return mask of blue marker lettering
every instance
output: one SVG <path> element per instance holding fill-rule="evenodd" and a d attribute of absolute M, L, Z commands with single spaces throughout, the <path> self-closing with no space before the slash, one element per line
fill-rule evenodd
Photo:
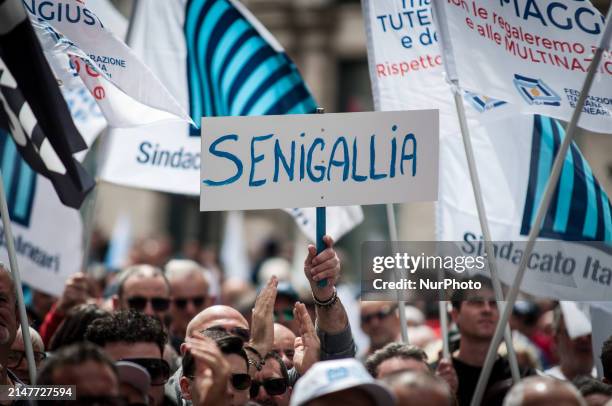
<path fill-rule="evenodd" d="M 321 165 L 315 165 L 314 168 L 315 170 L 319 171 L 320 176 L 315 176 L 312 171 L 313 168 L 312 163 L 312 156 L 315 149 L 319 144 L 321 147 L 322 152 L 325 145 L 325 141 L 321 138 L 317 137 L 309 148 L 307 158 L 307 163 L 306 163 L 308 175 L 312 181 L 316 182 L 320 182 L 325 176 L 325 166 Z"/>
<path fill-rule="evenodd" d="M 255 152 L 254 148 L 255 146 L 255 142 L 267 140 L 273 136 L 273 134 L 266 134 L 268 135 L 252 137 L 251 142 L 250 152 L 251 162 L 251 166 L 249 180 L 249 186 L 254 187 L 260 186 L 266 184 L 266 179 L 254 180 L 255 170 L 256 163 L 263 160 L 265 155 L 263 154 L 255 156 Z"/>
<path fill-rule="evenodd" d="M 331 170 L 332 166 L 344 167 L 343 172 L 342 180 L 345 181 L 347 180 L 349 173 L 349 150 L 347 142 L 344 136 L 340 136 L 333 145 L 329 163 L 327 171 L 327 180 L 330 181 L 331 179 Z M 339 160 L 334 159 L 337 148 L 341 143 L 342 145 L 343 159 L 339 161 Z"/>
<path fill-rule="evenodd" d="M 221 151 L 217 149 L 217 145 L 227 140 L 238 141 L 238 135 L 234 134 L 229 134 L 219 138 L 212 143 L 209 148 L 209 152 L 213 155 L 222 158 L 228 159 L 234 163 L 236 167 L 236 174 L 230 178 L 220 181 L 206 180 L 208 179 L 203 180 L 203 183 L 208 186 L 221 186 L 233 183 L 234 182 L 239 179 L 242 174 L 243 170 L 243 165 L 239 158 L 235 155 L 229 152 L 225 151 Z"/>
<path fill-rule="evenodd" d="M 412 176 L 415 177 L 417 170 L 417 142 L 414 134 L 410 133 L 405 136 L 402 147 L 402 154 L 400 162 L 400 169 L 402 176 L 404 173 L 404 161 L 412 160 Z M 408 141 L 412 141 L 412 154 L 406 154 L 406 146 Z"/>
<path fill-rule="evenodd" d="M 356 137 L 353 141 L 353 145 L 352 172 L 352 179 L 357 182 L 363 182 L 367 180 L 367 176 L 361 175 L 356 174 L 357 168 L 357 160 L 358 154 L 357 145 L 357 141 Z"/>
<path fill-rule="evenodd" d="M 387 177 L 387 174 L 376 174 L 375 171 L 375 162 L 376 154 L 375 141 L 376 135 L 374 134 L 373 133 L 370 139 L 370 178 L 374 180 L 381 179 Z"/>
<path fill-rule="evenodd" d="M 294 177 L 295 161 L 295 141 L 291 141 L 291 148 L 290 163 L 288 164 L 280 146 L 278 138 L 275 142 L 274 153 L 275 162 L 274 169 L 274 174 L 273 181 L 278 183 L 279 169 L 279 162 L 282 164 L 287 174 L 290 181 L 293 181 Z"/>

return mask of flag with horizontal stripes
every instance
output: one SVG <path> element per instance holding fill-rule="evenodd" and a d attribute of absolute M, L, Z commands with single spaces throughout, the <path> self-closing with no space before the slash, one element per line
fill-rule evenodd
<path fill-rule="evenodd" d="M 555 191 L 540 233 L 541 237 L 573 241 L 604 241 L 612 243 L 612 207 L 608 197 L 595 177 L 588 163 L 579 150 L 575 143 L 572 143 L 565 159 L 559 183 Z M 531 154 L 529 180 L 521 228 L 521 235 L 528 235 L 535 218 L 547 181 L 550 176 L 554 159 L 566 133 L 558 120 L 537 115 L 534 119 Z"/>
<path fill-rule="evenodd" d="M 202 117 L 221 116 L 300 114 L 314 113 L 316 104 L 301 75 L 282 47 L 273 37 L 240 2 L 232 0 L 165 0 L 148 2 L 143 6 L 138 6 L 134 15 L 129 46 L 157 76 L 190 114 L 195 126 L 181 123 L 160 123 L 141 128 L 112 129 L 107 140 L 107 155 L 102 166 L 101 179 L 123 185 L 189 195 L 200 195 L 200 122 Z"/>
<path fill-rule="evenodd" d="M 88 148 L 74 124 L 67 106 L 42 51 L 40 44 L 25 13 L 22 2 L 18 0 L 0 0 L 0 19 L 3 23 L 0 27 L 0 127 L 11 133 L 20 153 L 33 169 L 51 180 L 62 202 L 67 206 L 79 208 L 86 194 L 95 186 L 93 179 L 75 158 L 74 154 Z"/>
<path fill-rule="evenodd" d="M 316 106 L 303 80 L 295 66 L 271 35 L 240 3 L 229 0 L 188 0 L 186 6 L 186 11 L 184 27 L 187 49 L 187 61 L 189 88 L 190 111 L 193 121 L 198 123 L 201 117 L 294 114 L 313 113 Z M 200 131 L 192 126 L 192 134 L 199 135 Z"/>

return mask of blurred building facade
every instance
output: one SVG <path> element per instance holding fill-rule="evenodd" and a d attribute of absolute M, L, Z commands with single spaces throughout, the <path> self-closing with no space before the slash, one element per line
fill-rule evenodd
<path fill-rule="evenodd" d="M 366 40 L 359 0 L 242 0 L 245 4 L 276 37 L 299 68 L 319 105 L 329 112 L 373 111 L 366 51 Z M 100 189 L 101 198 L 96 216 L 105 222 L 98 222 L 102 230 L 109 236 L 116 218 L 124 211 L 132 217 L 135 236 L 164 233 L 170 234 L 178 244 L 187 239 L 198 239 L 204 243 L 218 243 L 222 230 L 222 213 L 200 213 L 198 199 L 104 185 Z M 258 211 L 247 213 L 248 242 L 251 249 L 272 236 L 282 241 L 293 238 L 297 232 L 290 217 L 280 211 Z M 396 208 L 400 225 L 400 240 L 429 240 L 435 237 L 434 203 L 406 204 Z M 612 136 L 582 132 L 578 138 L 578 142 L 605 190 L 612 194 Z M 388 238 L 384 206 L 365 207 L 367 221 L 347 238 L 346 244 L 358 250 L 360 241 Z M 124 14 L 129 15 L 133 0 L 113 0 Z M 610 1 L 600 0 L 594 2 L 605 13 Z M 166 0 L 140 0 L 141 2 Z"/>

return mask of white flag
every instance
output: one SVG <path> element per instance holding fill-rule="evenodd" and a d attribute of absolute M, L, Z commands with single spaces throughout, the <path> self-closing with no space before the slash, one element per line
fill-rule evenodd
<path fill-rule="evenodd" d="M 376 107 L 383 110 L 439 108 L 441 120 L 439 200 L 437 206 L 437 240 L 479 242 L 482 236 L 451 90 L 445 78 L 440 56 L 439 37 L 432 24 L 431 6 L 400 0 L 363 0 L 371 79 Z M 558 122 L 542 117 L 519 114 L 516 105 L 465 91 L 467 117 L 493 241 L 510 241 L 525 240 L 535 218 L 535 213 L 552 166 L 553 150 L 560 144 L 564 131 Z M 612 222 L 610 202 L 574 143 L 563 169 L 560 193 L 556 193 L 540 236 L 554 240 L 612 241 Z M 582 300 L 590 294 L 601 297 L 610 286 L 612 275 L 604 270 L 592 271 L 596 264 L 593 259 L 589 264 L 585 279 L 575 270 L 575 278 L 538 275 L 528 269 L 522 288 L 533 294 L 551 296 L 568 300 Z M 517 264 L 500 264 L 500 276 L 505 283 L 512 283 Z M 609 258 L 609 251 L 593 250 L 593 258 Z"/>
<path fill-rule="evenodd" d="M 180 105 L 157 78 L 121 40 L 107 30 L 100 19 L 91 8 L 76 0 L 68 0 L 64 2 L 55 0 L 48 2 L 24 2 L 25 7 L 56 74 L 66 87 L 76 87 L 74 76 L 78 75 L 85 84 L 98 103 L 110 125 L 119 127 L 136 126 L 162 120 L 181 120 L 189 122 L 189 117 Z"/>
<path fill-rule="evenodd" d="M 442 1 L 434 3 L 439 14 L 436 21 L 441 24 L 444 35 L 444 62 L 450 75 L 457 78 L 462 88 L 512 103 L 523 112 L 540 114 L 569 121 L 581 91 L 595 49 L 599 47 L 605 23 L 604 18 L 590 2 L 565 0 L 553 2 L 539 0 L 526 2 L 508 1 Z M 581 127 L 597 132 L 612 133 L 612 63 L 609 44 L 604 55 L 582 113 L 579 123 Z"/>
<path fill-rule="evenodd" d="M 433 23 L 431 6 L 410 1 L 392 0 L 362 0 L 368 46 L 368 56 L 374 103 L 376 110 L 386 111 L 435 108 L 440 110 L 440 135 L 459 134 L 459 124 L 450 86 L 445 79 L 445 73 L 435 25 Z M 464 93 L 465 99 L 472 108 L 467 109 L 468 119 L 477 119 L 480 123 L 490 118 L 497 119 L 504 115 L 516 114 L 516 109 L 504 102 L 472 93 Z"/>
<path fill-rule="evenodd" d="M 533 253 L 530 257 L 521 289 L 530 294 L 564 300 L 604 300 L 608 298 L 612 281 L 612 243 L 612 207 L 606 194 L 594 177 L 588 163 L 573 143 L 565 160 L 559 185 L 554 195 Z M 550 175 L 554 153 L 561 143 L 564 136 L 563 128 L 556 120 L 539 116 L 521 115 L 470 129 L 477 166 L 500 278 L 506 284 L 512 283 L 542 196 L 545 184 Z M 448 137 L 441 145 L 440 189 L 437 210 L 437 234 L 440 241 L 459 241 L 465 253 L 481 255 L 484 249 L 476 207 L 471 189 L 464 149 L 460 137 Z"/>

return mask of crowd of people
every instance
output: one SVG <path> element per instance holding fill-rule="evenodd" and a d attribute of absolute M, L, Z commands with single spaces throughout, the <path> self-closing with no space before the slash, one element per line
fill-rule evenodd
<path fill-rule="evenodd" d="M 394 302 L 358 301 L 343 304 L 339 290 L 343 267 L 330 237 L 324 237 L 327 248 L 318 254 L 312 244 L 306 248 L 303 270 L 310 288 L 307 295 L 298 295 L 286 273 L 260 269 L 261 286 L 255 291 L 250 281 L 231 280 L 191 259 L 150 258 L 149 263 L 135 263 L 114 274 L 78 273 L 67 280 L 63 294 L 56 300 L 38 292 L 30 301 L 31 323 L 30 332 L 37 375 L 35 385 L 75 385 L 76 401 L 49 401 L 71 405 L 241 405 L 314 406 L 346 404 L 360 406 L 414 405 L 469 406 L 500 314 L 491 287 L 483 279 L 484 287 L 477 291 L 455 291 L 448 309 L 453 324 L 449 336 L 451 355 L 443 358 L 439 324 L 420 309 L 411 305 L 406 312 L 410 343 L 402 342 L 399 310 Z M 590 335 L 570 337 L 562 310 L 553 302 L 517 302 L 511 324 L 521 379 L 514 382 L 505 349 L 501 346 L 481 403 L 485 405 L 612 405 L 612 335 L 604 344 L 600 354 L 594 354 Z M 30 383 L 23 339 L 19 326 L 14 282 L 7 266 L 0 267 L 0 384 L 20 388 Z M 357 305 L 361 322 L 352 328 L 346 308 Z M 359 349 L 354 338 L 359 329 L 369 338 L 369 347 Z M 603 378 L 597 378 L 593 356 L 601 357 Z M 28 399 L 14 400 L 15 404 L 32 404 Z"/>

